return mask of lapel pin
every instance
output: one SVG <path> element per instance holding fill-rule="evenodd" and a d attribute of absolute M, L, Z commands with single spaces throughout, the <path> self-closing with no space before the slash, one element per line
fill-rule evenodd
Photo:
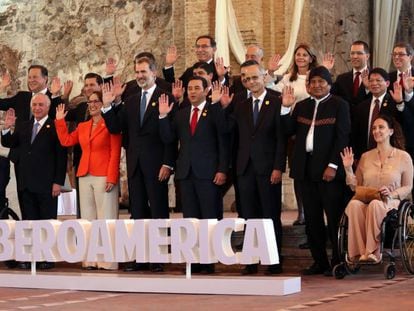
<path fill-rule="evenodd" d="M 388 105 L 388 102 L 385 100 L 382 106 L 385 107 Z"/>
<path fill-rule="evenodd" d="M 206 117 L 207 115 L 208 114 L 204 111 L 202 114 L 203 117 Z"/>
<path fill-rule="evenodd" d="M 154 101 L 152 104 L 152 107 L 155 107 L 156 105 L 156 103 Z"/>
<path fill-rule="evenodd" d="M 46 128 L 50 128 L 50 125 L 46 125 Z"/>
<path fill-rule="evenodd" d="M 265 105 L 267 106 L 271 103 L 268 101 L 269 100 L 265 101 Z"/>

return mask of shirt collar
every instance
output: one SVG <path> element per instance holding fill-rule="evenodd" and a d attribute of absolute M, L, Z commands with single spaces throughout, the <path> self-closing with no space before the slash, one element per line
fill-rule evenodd
<path fill-rule="evenodd" d="M 196 107 L 194 106 L 192 106 L 191 111 L 195 110 L 194 109 L 194 108 L 198 108 L 199 110 L 197 111 L 202 111 L 204 108 L 206 104 L 206 101 L 203 101 L 201 104 Z"/>
<path fill-rule="evenodd" d="M 311 99 L 315 100 L 315 103 L 318 104 L 328 98 L 331 94 L 329 92 L 326 96 L 320 99 L 317 99 L 311 96 Z"/>
<path fill-rule="evenodd" d="M 36 122 L 40 124 L 40 127 L 43 127 L 44 124 L 48 118 L 48 115 L 45 116 L 45 117 L 38 121 L 37 121 L 35 118 L 34 123 Z"/>
<path fill-rule="evenodd" d="M 34 96 L 36 94 L 42 94 L 46 95 L 48 89 L 46 88 L 44 88 L 44 89 L 38 92 L 32 92 L 32 96 Z"/>
<path fill-rule="evenodd" d="M 366 65 L 365 67 L 359 70 L 355 70 L 357 69 L 353 68 L 353 75 L 356 76 L 354 75 L 358 72 L 362 73 L 364 71 L 368 69 L 368 68 Z"/>
<path fill-rule="evenodd" d="M 147 92 L 147 100 L 152 97 L 152 95 L 156 87 L 156 84 L 153 85 L 153 86 L 146 90 L 142 89 L 142 95 L 145 92 Z"/>
<path fill-rule="evenodd" d="M 385 92 L 380 96 L 378 97 L 372 96 L 372 103 L 376 102 L 375 101 L 375 99 L 379 99 L 380 103 L 382 103 L 384 98 L 386 94 L 386 92 Z"/>
<path fill-rule="evenodd" d="M 258 97 L 256 98 L 252 93 L 251 95 L 253 102 L 257 99 L 259 99 L 261 103 L 263 101 L 267 93 L 267 92 L 266 88 L 263 93 Z"/>
<path fill-rule="evenodd" d="M 406 72 L 407 73 L 411 73 L 412 69 L 412 68 L 410 65 Z M 404 73 L 399 70 L 397 70 L 397 76 L 399 77 L 401 73 Z"/>

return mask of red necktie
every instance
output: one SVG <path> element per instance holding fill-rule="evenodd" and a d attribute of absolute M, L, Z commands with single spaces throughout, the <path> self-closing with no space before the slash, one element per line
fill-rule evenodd
<path fill-rule="evenodd" d="M 356 72 L 355 75 L 353 85 L 353 96 L 354 98 L 357 97 L 360 85 L 360 76 L 361 72 Z"/>
<path fill-rule="evenodd" d="M 194 109 L 193 107 L 193 112 L 190 123 L 190 131 L 192 136 L 194 135 L 196 128 L 198 120 L 198 111 L 199 109 L 195 107 Z"/>
<path fill-rule="evenodd" d="M 380 112 L 379 103 L 380 103 L 379 99 L 375 99 L 374 103 L 375 103 L 374 109 L 373 109 L 371 118 L 370 127 L 371 127 L 370 130 L 369 141 L 368 148 L 369 150 L 374 148 L 376 147 L 376 143 L 373 137 L 372 128 L 373 124 L 375 120 L 378 116 Z"/>
<path fill-rule="evenodd" d="M 404 84 L 403 73 L 400 73 L 399 76 L 400 77 L 399 84 L 401 85 L 403 92 L 404 90 Z"/>

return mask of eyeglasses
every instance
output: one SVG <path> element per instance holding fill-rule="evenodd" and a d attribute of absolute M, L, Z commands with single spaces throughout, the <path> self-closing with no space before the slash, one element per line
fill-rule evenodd
<path fill-rule="evenodd" d="M 204 45 L 206 44 L 202 45 L 195 45 L 194 48 L 197 49 L 207 49 L 211 47 L 210 45 Z"/>
<path fill-rule="evenodd" d="M 242 80 L 243 83 L 252 82 L 250 81 L 254 82 L 257 82 L 260 78 L 262 76 L 254 76 L 250 77 L 243 77 Z"/>
<path fill-rule="evenodd" d="M 410 54 L 404 53 L 392 53 L 391 56 L 394 57 L 403 57 L 408 55 Z"/>
<path fill-rule="evenodd" d="M 102 103 L 100 100 L 89 100 L 91 101 L 87 101 L 87 103 L 88 105 Z"/>

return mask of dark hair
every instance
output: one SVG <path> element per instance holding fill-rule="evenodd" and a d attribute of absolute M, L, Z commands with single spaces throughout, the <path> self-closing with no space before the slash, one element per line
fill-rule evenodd
<path fill-rule="evenodd" d="M 254 60 L 249 60 L 244 62 L 240 65 L 240 68 L 242 68 L 256 65 L 259 66 L 261 65 L 256 61 Z"/>
<path fill-rule="evenodd" d="M 329 85 L 332 85 L 332 79 L 331 75 L 329 71 L 326 67 L 322 66 L 319 66 L 314 68 L 309 72 L 309 75 L 308 80 L 310 84 L 310 82 L 313 77 L 317 76 L 321 78 L 326 81 Z"/>
<path fill-rule="evenodd" d="M 199 68 L 204 70 L 208 73 L 207 74 L 213 73 L 213 69 L 212 68 L 208 63 L 204 62 L 198 62 L 193 65 L 193 69 L 197 69 Z"/>
<path fill-rule="evenodd" d="M 142 57 L 138 59 L 136 59 L 135 64 L 147 63 L 149 65 L 149 69 L 152 71 L 155 71 L 156 69 L 155 61 L 154 63 L 150 58 L 146 57 Z"/>
<path fill-rule="evenodd" d="M 316 67 L 318 66 L 317 57 L 316 53 L 313 49 L 312 47 L 305 43 L 301 43 L 295 48 L 293 56 L 295 57 L 296 52 L 301 48 L 305 50 L 309 55 L 311 57 L 311 61 L 309 65 L 309 70 L 311 70 Z M 298 77 L 298 72 L 299 70 L 297 65 L 295 61 L 294 60 L 290 70 L 290 77 L 289 81 L 296 81 Z"/>
<path fill-rule="evenodd" d="M 405 139 L 400 125 L 396 120 L 395 118 L 389 115 L 385 114 L 379 114 L 377 118 L 373 121 L 380 119 L 384 120 L 387 124 L 389 128 L 394 130 L 393 135 L 391 135 L 390 140 L 390 144 L 394 147 L 403 150 L 405 150 Z"/>
<path fill-rule="evenodd" d="M 98 85 L 102 85 L 104 81 L 103 80 L 103 79 L 99 74 L 91 72 L 87 73 L 84 77 L 84 80 L 88 79 L 92 79 L 94 78 L 98 84 Z"/>
<path fill-rule="evenodd" d="M 89 96 L 88 101 L 90 97 L 95 94 L 96 95 L 97 95 L 99 100 L 102 102 L 103 102 L 103 95 L 101 91 L 93 91 L 91 95 Z"/>
<path fill-rule="evenodd" d="M 400 48 L 404 48 L 406 51 L 407 55 L 413 55 L 414 53 L 413 46 L 412 48 L 411 44 L 403 42 L 400 42 L 396 44 L 393 49 L 397 48 L 396 47 Z"/>
<path fill-rule="evenodd" d="M 358 41 L 354 41 L 351 45 L 351 46 L 356 45 L 362 45 L 365 53 L 369 54 L 370 53 L 368 44 L 364 41 L 360 40 L 356 40 Z"/>
<path fill-rule="evenodd" d="M 192 76 L 188 81 L 187 87 L 189 83 L 189 82 L 193 80 L 197 80 L 202 81 L 203 90 L 204 88 L 205 90 L 208 86 L 207 80 L 204 78 L 200 76 Z"/>
<path fill-rule="evenodd" d="M 48 77 L 48 71 L 46 67 L 41 65 L 31 65 L 28 69 L 28 71 L 29 73 L 31 69 L 40 69 L 41 73 L 43 77 Z"/>
<path fill-rule="evenodd" d="M 210 41 L 210 45 L 212 48 L 216 48 L 216 44 L 217 46 L 216 42 L 213 37 L 212 37 L 208 35 L 202 35 L 198 37 L 197 36 L 196 42 L 196 44 L 198 40 L 201 39 L 209 39 Z"/>
<path fill-rule="evenodd" d="M 375 68 L 373 68 L 369 73 L 368 79 L 369 78 L 370 78 L 372 74 L 378 74 L 382 76 L 385 81 L 390 81 L 390 79 L 389 75 L 386 70 L 382 69 L 384 68 L 377 67 Z"/>

